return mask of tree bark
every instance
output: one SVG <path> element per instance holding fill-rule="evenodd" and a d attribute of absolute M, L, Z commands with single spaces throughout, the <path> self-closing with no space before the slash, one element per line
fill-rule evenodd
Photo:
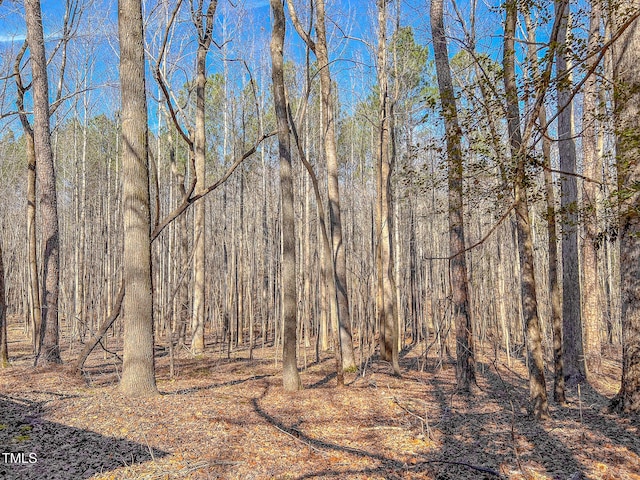
<path fill-rule="evenodd" d="M 291 160 L 289 129 L 284 81 L 284 64 L 283 53 L 285 33 L 285 16 L 282 0 L 270 0 L 273 21 L 271 42 L 272 76 L 274 103 L 277 122 L 280 170 L 280 184 L 282 203 L 282 255 L 281 276 L 282 288 L 284 329 L 283 334 L 283 386 L 286 391 L 296 391 L 302 388 L 297 366 L 296 344 L 297 340 L 297 302 L 296 279 L 295 234 L 295 220 L 293 190 L 293 174 Z"/>
<path fill-rule="evenodd" d="M 577 179 L 575 175 L 562 175 L 561 180 L 562 243 L 562 308 L 563 330 L 564 368 L 565 379 L 568 385 L 575 385 L 586 378 L 582 332 L 581 305 L 581 293 L 578 259 L 577 227 L 578 223 L 577 210 Z M 556 54 L 558 125 L 558 150 L 560 161 L 560 170 L 572 174 L 576 172 L 576 150 L 573 138 L 573 103 L 570 96 L 571 78 L 567 64 L 568 50 L 571 46 L 567 44 L 567 29 L 569 18 L 569 3 L 556 0 L 556 17 L 560 18 L 560 27 L 558 33 L 558 48 Z"/>
<path fill-rule="evenodd" d="M 124 333 L 123 369 L 120 389 L 126 396 L 145 396 L 157 394 L 154 359 L 154 332 L 150 236 L 151 221 L 150 215 L 147 113 L 145 81 L 144 40 L 141 0 L 119 0 L 120 79 L 122 96 L 121 116 L 122 120 L 122 139 L 124 242 L 123 271 L 125 294 L 123 303 Z"/>
<path fill-rule="evenodd" d="M 19 116 L 25 137 L 27 165 L 27 207 L 26 211 L 28 258 L 28 269 L 29 287 L 28 291 L 29 315 L 32 331 L 32 342 L 34 354 L 38 354 L 40 345 L 41 327 L 41 304 L 37 258 L 36 213 L 36 159 L 33 130 L 25 112 L 24 97 L 28 88 L 23 85 L 20 66 L 28 45 L 26 40 L 14 62 L 14 75 L 16 83 L 17 95 L 16 103 L 19 111 Z"/>
<path fill-rule="evenodd" d="M 7 307 L 5 289 L 5 282 L 3 258 L 2 246 L 0 243 L 0 368 L 4 368 L 9 367 L 7 330 Z"/>
<path fill-rule="evenodd" d="M 598 268 L 597 241 L 599 204 L 601 200 L 600 187 L 593 182 L 582 181 L 582 200 L 585 205 L 584 222 L 584 232 L 585 236 L 582 246 L 583 293 L 582 310 L 585 335 L 586 365 L 590 372 L 599 365 L 601 354 L 600 327 L 604 324 L 601 291 Z M 583 131 L 582 138 L 584 175 L 595 180 L 600 180 L 602 176 L 602 163 L 598 150 L 597 117 L 598 113 L 598 83 L 596 75 L 591 75 L 585 83 L 583 95 Z M 600 0 L 591 1 L 591 8 L 588 47 L 588 52 L 594 56 L 600 45 L 600 26 L 601 14 Z M 595 67 L 595 58 L 587 64 L 587 71 Z"/>
<path fill-rule="evenodd" d="M 349 303 L 347 291 L 345 243 L 343 238 L 338 173 L 338 164 L 334 114 L 334 102 L 331 93 L 332 82 L 329 63 L 325 22 L 325 0 L 316 0 L 317 36 L 316 53 L 320 75 L 322 102 L 323 106 L 324 126 L 323 134 L 325 159 L 327 168 L 327 180 L 330 229 L 338 307 L 339 322 L 343 367 L 348 370 L 355 367 L 356 363 L 353 349 Z"/>
<path fill-rule="evenodd" d="M 616 141 L 616 165 L 618 174 L 619 222 L 621 310 L 622 326 L 622 377 L 620 390 L 611 403 L 611 409 L 625 413 L 640 412 L 640 212 L 640 122 L 640 63 L 637 56 L 640 49 L 640 21 L 636 18 L 618 40 L 613 52 L 615 125 Z M 637 12 L 640 7 L 640 1 L 635 0 L 623 5 L 628 14 Z M 621 25 L 625 18 L 616 18 L 616 24 Z"/>
<path fill-rule="evenodd" d="M 456 349 L 457 363 L 456 374 L 458 391 L 470 392 L 475 382 L 475 365 L 472 328 L 469 306 L 463 213 L 463 161 L 460 141 L 463 134 L 459 126 L 456 103 L 451 76 L 443 16 L 443 0 L 432 0 L 430 14 L 436 70 L 445 129 L 447 152 L 449 162 L 448 181 L 448 198 L 450 271 L 453 307 L 453 318 L 456 329 Z"/>
<path fill-rule="evenodd" d="M 206 72 L 206 58 L 211 42 L 213 26 L 213 19 L 217 5 L 217 0 L 213 0 L 209 4 L 205 15 L 202 10 L 203 6 L 201 2 L 193 20 L 198 34 L 198 46 L 196 56 L 196 70 L 195 89 L 196 101 L 195 124 L 193 147 L 193 153 L 195 157 L 195 166 L 196 182 L 195 191 L 196 195 L 203 194 L 206 190 L 206 135 L 205 112 L 205 91 L 207 79 Z M 205 199 L 196 202 L 194 216 L 194 264 L 193 268 L 194 282 L 192 329 L 192 340 L 191 349 L 193 354 L 198 355 L 203 354 L 205 345 L 204 334 L 205 300 L 205 220 L 206 216 Z M 194 7 L 192 1 L 192 12 Z"/>
<path fill-rule="evenodd" d="M 542 138 L 542 150 L 544 166 L 543 173 L 545 190 L 548 256 L 548 274 L 549 292 L 551 307 L 551 320 L 554 366 L 554 401 L 562 405 L 566 404 L 563 359 L 562 330 L 562 304 L 558 268 L 558 254 L 555 194 L 551 169 L 551 139 L 545 134 Z M 527 53 L 528 59 L 532 66 L 532 74 L 535 78 L 540 75 L 535 44 L 536 33 L 529 11 L 525 17 L 528 39 Z M 541 106 L 538 115 L 538 123 L 541 131 L 546 132 L 548 128 L 546 114 L 546 106 Z"/>
<path fill-rule="evenodd" d="M 390 126 L 390 104 L 388 91 L 387 70 L 387 49 L 386 40 L 387 4 L 388 0 L 377 0 L 379 37 L 378 38 L 377 67 L 379 86 L 379 111 L 378 146 L 376 170 L 377 183 L 376 220 L 376 235 L 378 239 L 377 267 L 378 283 L 377 301 L 380 330 L 380 351 L 382 359 L 391 362 L 394 374 L 401 375 L 398 360 L 398 331 L 395 281 L 393 272 L 392 231 L 391 224 L 392 220 L 391 195 Z"/>
<path fill-rule="evenodd" d="M 25 5 L 25 13 L 27 25 L 27 41 L 30 49 L 32 74 L 33 104 L 34 119 L 33 124 L 35 154 L 37 159 L 36 172 L 40 196 L 39 200 L 41 223 L 41 230 L 44 248 L 43 260 L 42 295 L 42 305 L 39 347 L 35 362 L 36 366 L 44 366 L 53 363 L 63 363 L 60 356 L 58 320 L 59 272 L 60 258 L 56 182 L 53 154 L 51 146 L 48 79 L 40 0 L 26 0 Z"/>
<path fill-rule="evenodd" d="M 549 418 L 541 339 L 541 331 L 538 313 L 534 271 L 533 247 L 526 191 L 526 156 L 523 149 L 515 68 L 515 34 L 518 11 L 516 0 L 508 0 L 505 6 L 506 14 L 504 33 L 504 52 L 503 61 L 505 92 L 507 107 L 507 124 L 512 158 L 515 163 L 516 171 L 514 190 L 518 245 L 521 274 L 521 289 L 522 307 L 525 324 L 525 333 L 528 353 L 529 381 L 531 408 L 532 415 L 541 420 Z"/>

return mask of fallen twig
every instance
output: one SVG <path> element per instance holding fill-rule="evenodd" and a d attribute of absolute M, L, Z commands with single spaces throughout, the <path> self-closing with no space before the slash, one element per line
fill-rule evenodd
<path fill-rule="evenodd" d="M 462 466 L 478 471 L 485 473 L 491 474 L 500 478 L 504 477 L 498 472 L 492 469 L 486 467 L 482 467 L 474 465 L 464 462 L 444 460 L 425 460 L 416 465 L 410 468 L 414 469 L 422 464 L 431 463 L 440 463 L 454 465 Z"/>
<path fill-rule="evenodd" d="M 289 436 L 299 442 L 307 446 L 315 451 L 326 455 L 328 453 L 312 445 L 308 442 L 306 442 L 287 431 L 281 428 L 277 425 L 273 424 L 274 427 L 283 433 L 287 434 Z"/>

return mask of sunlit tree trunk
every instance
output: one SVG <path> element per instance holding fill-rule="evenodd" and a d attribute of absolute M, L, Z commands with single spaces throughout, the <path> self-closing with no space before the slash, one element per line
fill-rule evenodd
<path fill-rule="evenodd" d="M 558 47 L 556 57 L 556 69 L 559 82 L 557 88 L 558 126 L 558 150 L 560 161 L 560 170 L 570 174 L 561 176 L 562 245 L 562 303 L 564 370 L 565 379 L 569 385 L 578 383 L 586 377 L 582 332 L 581 307 L 581 294 L 578 259 L 577 214 L 577 178 L 573 175 L 576 171 L 576 150 L 573 135 L 573 102 L 571 98 L 571 76 L 567 64 L 568 50 L 571 46 L 568 42 L 569 2 L 556 0 L 556 17 L 560 19 L 560 26 L 558 34 Z"/>
<path fill-rule="evenodd" d="M 31 57 L 34 120 L 33 121 L 34 143 L 36 158 L 36 171 L 39 187 L 39 199 L 42 237 L 44 247 L 42 289 L 42 312 L 39 345 L 40 345 L 36 359 L 36 366 L 42 366 L 51 363 L 61 363 L 59 343 L 58 316 L 59 274 L 60 252 L 55 169 L 51 145 L 48 79 L 40 0 L 26 0 L 25 5 L 25 13 L 27 24 L 27 39 Z"/>
<path fill-rule="evenodd" d="M 456 347 L 457 365 L 456 374 L 458 390 L 469 393 L 475 381 L 475 366 L 472 329 L 469 307 L 463 214 L 463 161 L 461 147 L 462 132 L 459 126 L 456 103 L 451 76 L 443 17 L 443 0 L 432 0 L 430 16 L 437 76 L 446 134 L 447 155 L 449 160 L 448 183 L 448 198 L 450 269 L 453 309 L 453 319 L 456 330 Z"/>
<path fill-rule="evenodd" d="M 507 124 L 512 157 L 516 167 L 514 186 L 514 197 L 517 227 L 517 234 L 521 275 L 521 293 L 528 357 L 530 397 L 532 414 L 539 419 L 545 419 L 549 416 L 542 350 L 540 321 L 539 323 L 534 270 L 533 246 L 526 190 L 526 157 L 523 150 L 515 66 L 515 35 L 518 10 L 516 0 L 508 0 L 505 6 L 506 14 L 504 33 L 504 52 L 503 63 L 505 92 L 507 108 Z"/>
<path fill-rule="evenodd" d="M 206 170 L 205 166 L 206 156 L 205 105 L 206 69 L 206 57 L 211 43 L 213 26 L 213 19 L 217 5 L 217 0 L 212 0 L 209 5 L 205 15 L 202 10 L 203 5 L 201 0 L 193 19 L 198 33 L 198 47 L 196 55 L 196 68 L 195 91 L 196 101 L 195 124 L 193 148 L 195 158 L 196 194 L 200 194 L 206 190 Z M 194 264 L 193 269 L 194 283 L 191 351 L 197 355 L 202 354 L 204 350 L 205 284 L 205 246 L 206 234 L 205 223 L 206 213 L 204 200 L 200 200 L 195 204 L 194 223 Z M 196 10 L 192 1 L 192 11 Z"/>
<path fill-rule="evenodd" d="M 355 368 L 355 358 L 353 350 L 350 322 L 350 314 L 346 278 L 346 260 L 341 213 L 338 173 L 338 165 L 334 108 L 334 103 L 331 91 L 332 82 L 330 70 L 325 23 L 325 0 L 316 0 L 317 16 L 317 35 L 316 52 L 320 74 L 324 121 L 323 135 L 325 159 L 327 167 L 327 183 L 329 203 L 329 215 L 336 288 L 339 314 L 340 340 L 344 368 Z"/>
<path fill-rule="evenodd" d="M 123 271 L 125 290 L 123 306 L 124 328 L 124 344 L 121 389 L 127 396 L 144 396 L 157 394 L 154 358 L 154 331 L 150 236 L 151 221 L 150 215 L 147 113 L 145 85 L 144 42 L 141 0 L 119 0 L 118 20 L 120 47 L 120 67 L 122 135 L 122 154 L 124 237 Z"/>
<path fill-rule="evenodd" d="M 582 194 L 582 200 L 585 205 L 584 224 L 585 237 L 582 245 L 583 295 L 582 308 L 585 337 L 585 346 L 587 358 L 587 367 L 591 371 L 599 365 L 601 354 L 600 328 L 604 324 L 603 319 L 602 297 L 598 269 L 598 258 L 596 246 L 597 239 L 599 202 L 601 201 L 600 186 L 593 182 L 583 181 Z M 597 117 L 598 107 L 598 82 L 597 77 L 594 73 L 586 81 L 583 94 L 583 130 L 582 139 L 584 175 L 589 178 L 600 181 L 602 177 L 602 163 L 598 149 Z M 595 54 L 600 45 L 600 0 L 591 1 L 590 25 L 589 29 L 588 50 L 594 57 L 587 65 L 588 71 L 595 66 Z"/>
<path fill-rule="evenodd" d="M 378 39 L 377 68 L 379 87 L 379 108 L 378 149 L 376 163 L 377 192 L 376 209 L 376 234 L 378 241 L 377 266 L 378 284 L 377 299 L 380 330 L 380 350 L 382 359 L 391 362 L 393 370 L 396 375 L 400 374 L 398 359 L 398 329 L 395 279 L 393 271 L 392 234 L 391 224 L 392 220 L 391 195 L 390 120 L 390 103 L 387 76 L 388 72 L 387 57 L 387 0 L 377 0 L 379 34 Z"/>
<path fill-rule="evenodd" d="M 544 166 L 543 173 L 545 191 L 548 257 L 549 266 L 548 271 L 549 294 L 551 303 L 551 319 L 554 367 L 554 400 L 560 404 L 566 404 L 563 359 L 562 330 L 562 304 L 558 268 L 558 251 L 555 197 L 553 177 L 551 170 L 551 139 L 545 134 L 542 138 L 542 150 Z M 527 53 L 528 59 L 532 67 L 532 75 L 536 77 L 540 75 L 535 44 L 536 32 L 531 19 L 531 15 L 529 11 L 525 17 L 528 38 Z M 541 131 L 546 133 L 547 127 L 546 109 L 543 105 L 538 114 L 538 123 Z"/>
<path fill-rule="evenodd" d="M 273 95 L 277 122 L 280 168 L 280 184 L 282 203 L 282 260 L 281 273 L 284 327 L 283 336 L 283 386 L 286 391 L 295 391 L 302 388 L 297 366 L 296 344 L 297 340 L 297 294 L 296 290 L 295 221 L 293 190 L 293 174 L 291 160 L 289 129 L 284 81 L 284 64 L 283 53 L 285 33 L 285 18 L 282 0 L 270 0 L 273 21 L 271 44 Z"/>

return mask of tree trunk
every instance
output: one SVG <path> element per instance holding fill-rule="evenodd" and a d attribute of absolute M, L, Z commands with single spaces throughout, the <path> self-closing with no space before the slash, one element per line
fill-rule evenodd
<path fill-rule="evenodd" d="M 196 73 L 195 86 L 196 104 L 193 152 L 195 158 L 196 194 L 202 194 L 206 189 L 206 135 L 205 112 L 205 90 L 207 79 L 206 57 L 212 40 L 213 20 L 217 6 L 217 0 L 211 0 L 205 13 L 203 9 L 203 1 L 198 1 L 197 12 L 192 2 L 191 8 L 194 15 L 192 19 L 198 34 L 198 46 L 196 56 Z M 196 202 L 194 217 L 194 285 L 191 350 L 193 354 L 199 355 L 203 353 L 205 344 L 204 337 L 205 302 L 205 241 L 206 237 L 205 220 L 206 216 L 205 205 L 205 199 Z"/>
<path fill-rule="evenodd" d="M 543 173 L 546 193 L 549 263 L 548 275 L 549 283 L 549 293 L 551 301 L 551 318 L 553 341 L 554 375 L 554 400 L 563 406 L 566 402 L 565 389 L 562 330 L 561 295 L 558 271 L 558 253 L 555 205 L 555 196 L 551 168 L 551 143 L 546 135 L 543 139 L 543 155 L 546 168 Z M 546 114 L 544 106 L 540 111 L 539 118 L 540 126 L 543 130 L 547 128 Z"/>
<path fill-rule="evenodd" d="M 274 103 L 277 122 L 280 169 L 280 183 L 282 203 L 282 257 L 281 276 L 283 299 L 283 317 L 284 321 L 283 342 L 283 386 L 286 391 L 295 391 L 301 389 L 301 383 L 297 367 L 296 345 L 297 341 L 297 311 L 295 237 L 295 220 L 293 190 L 293 176 L 291 160 L 289 129 L 284 81 L 284 66 L 283 53 L 285 33 L 285 17 L 283 5 L 281 0 L 270 0 L 273 21 L 271 44 L 272 74 Z"/>
<path fill-rule="evenodd" d="M 577 178 L 573 175 L 562 175 L 561 180 L 562 243 L 562 272 L 563 282 L 562 293 L 563 342 L 564 352 L 564 369 L 565 379 L 568 385 L 575 385 L 583 380 L 586 376 L 582 335 L 580 275 L 579 275 L 577 233 Z M 573 138 L 573 103 L 571 97 L 571 77 L 567 67 L 568 50 L 571 46 L 567 44 L 567 26 L 569 18 L 569 2 L 556 1 L 556 17 L 560 17 L 560 27 L 558 33 L 558 47 L 556 57 L 556 69 L 559 82 L 557 88 L 558 126 L 558 147 L 560 162 L 560 170 L 571 174 L 576 172 L 576 150 Z"/>
<path fill-rule="evenodd" d="M 533 247 L 526 191 L 526 157 L 523 150 L 515 66 L 515 34 L 518 11 L 516 0 L 508 0 L 506 4 L 506 13 L 504 37 L 504 54 L 503 61 L 505 92 L 507 107 L 507 123 L 511 152 L 516 168 L 514 190 L 518 245 L 521 274 L 521 287 L 522 307 L 525 325 L 525 333 L 528 353 L 529 383 L 530 390 L 531 412 L 537 419 L 545 419 L 549 417 L 542 351 L 540 321 L 539 323 L 534 271 Z"/>
<path fill-rule="evenodd" d="M 327 180 L 330 228 L 338 306 L 341 345 L 343 365 L 345 369 L 350 369 L 356 366 L 352 341 L 350 315 L 346 278 L 346 265 L 345 244 L 343 239 L 338 174 L 338 167 L 333 98 L 331 94 L 331 87 L 332 83 L 328 55 L 325 22 L 325 0 L 317 0 L 315 4 L 317 9 L 317 36 L 316 53 L 320 75 L 322 102 L 323 106 L 324 126 L 323 134 L 325 159 L 327 168 Z"/>
<path fill-rule="evenodd" d="M 430 16 L 437 76 L 444 121 L 449 167 L 448 177 L 449 219 L 449 237 L 450 271 L 453 307 L 453 319 L 456 327 L 457 389 L 463 392 L 470 392 L 475 382 L 475 366 L 472 329 L 469 308 L 463 214 L 463 162 L 460 142 L 462 134 L 458 121 L 456 102 L 452 83 L 443 18 L 443 0 L 432 0 Z"/>
<path fill-rule="evenodd" d="M 27 24 L 27 40 L 30 48 L 32 75 L 34 126 L 33 124 L 35 153 L 37 159 L 36 168 L 40 197 L 39 199 L 42 237 L 44 245 L 42 289 L 43 301 L 38 355 L 35 362 L 38 367 L 53 363 L 63 363 L 60 356 L 58 320 L 59 272 L 59 234 L 57 204 L 56 181 L 50 133 L 49 91 L 48 84 L 47 69 L 40 0 L 26 0 L 25 5 L 25 13 Z"/>
<path fill-rule="evenodd" d="M 544 166 L 543 174 L 545 190 L 547 234 L 548 242 L 548 273 L 549 293 L 551 304 L 551 319 L 554 366 L 554 400 L 561 405 L 566 404 L 563 359 L 562 330 L 562 304 L 558 270 L 558 256 L 557 233 L 555 202 L 555 196 L 551 166 L 551 141 L 548 135 L 542 135 L 542 150 Z M 529 11 L 525 17 L 528 39 L 527 53 L 528 59 L 532 66 L 532 76 L 536 77 L 540 75 L 538 67 L 536 48 L 535 44 L 536 32 L 531 19 L 531 15 Z M 546 114 L 546 109 L 543 105 L 539 110 L 538 119 L 539 127 L 542 132 L 546 132 L 548 128 Z"/>
<path fill-rule="evenodd" d="M 640 21 L 636 18 L 617 41 L 614 51 L 614 98 L 615 106 L 616 162 L 618 177 L 618 187 L 617 198 L 621 199 L 619 210 L 620 271 L 622 334 L 622 377 L 620 391 L 612 401 L 611 408 L 624 413 L 640 412 L 640 215 L 640 125 L 640 63 L 637 58 L 640 47 Z M 640 9 L 640 0 L 635 0 L 624 5 L 632 13 Z M 626 18 L 619 18 L 617 22 L 620 26 Z"/>
<path fill-rule="evenodd" d="M 387 76 L 387 47 L 386 42 L 387 0 L 377 0 L 379 36 L 378 41 L 377 64 L 379 87 L 379 130 L 377 164 L 377 196 L 376 219 L 376 233 L 378 240 L 378 259 L 377 263 L 378 277 L 378 290 L 377 297 L 379 322 L 381 331 L 380 340 L 381 359 L 391 362 L 394 374 L 399 376 L 400 372 L 398 360 L 398 332 L 396 294 L 393 266 L 391 215 L 391 180 L 390 143 L 390 111 Z"/>
<path fill-rule="evenodd" d="M 193 271 L 194 281 L 192 331 L 192 338 L 191 349 L 193 354 L 200 355 L 204 352 L 205 272 L 205 199 L 201 199 L 195 204 L 194 221 L 194 260 Z M 205 176 L 205 97 L 206 75 L 206 52 L 200 44 L 197 51 L 196 70 L 196 116 L 194 142 L 196 185 L 196 194 L 200 194 L 206 189 Z"/>
<path fill-rule="evenodd" d="M 125 290 L 123 305 L 124 326 L 125 330 L 121 389 L 124 394 L 130 396 L 144 396 L 157 394 L 154 359 L 154 332 L 150 236 L 151 221 L 150 216 L 147 113 L 145 85 L 144 42 L 141 0 L 119 0 L 120 79 L 122 96 L 121 116 L 122 120 L 122 138 L 124 242 L 123 271 Z"/>
<path fill-rule="evenodd" d="M 582 243 L 583 296 L 582 309 L 586 337 L 585 343 L 587 366 L 591 372 L 599 365 L 601 357 L 600 327 L 604 324 L 601 291 L 598 268 L 598 258 L 596 245 L 598 228 L 598 212 L 601 199 L 599 186 L 593 182 L 583 181 L 582 194 L 582 200 L 585 205 L 584 223 L 585 237 Z M 598 105 L 597 76 L 592 74 L 586 81 L 583 96 L 583 133 L 582 137 L 584 176 L 599 181 L 602 177 L 602 163 L 598 150 L 597 119 Z M 591 8 L 588 47 L 588 52 L 594 55 L 600 46 L 600 24 L 601 16 L 599 0 L 591 1 Z M 595 58 L 586 65 L 588 70 L 595 67 Z"/>
<path fill-rule="evenodd" d="M 33 133 L 32 128 L 24 128 L 26 141 L 27 159 L 27 225 L 29 274 L 29 297 L 31 309 L 30 316 L 32 321 L 34 354 L 38 355 L 40 344 L 42 315 L 37 260 L 36 212 L 36 160 Z"/>
<path fill-rule="evenodd" d="M 5 283 L 3 259 L 2 245 L 0 245 L 0 368 L 5 368 L 9 366 L 8 351 L 7 326 L 7 307 L 5 291 Z"/>

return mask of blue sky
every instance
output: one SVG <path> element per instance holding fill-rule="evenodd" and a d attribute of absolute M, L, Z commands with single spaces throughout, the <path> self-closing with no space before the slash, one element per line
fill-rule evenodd
<path fill-rule="evenodd" d="M 375 0 L 327 0 L 328 28 L 333 73 L 339 83 L 343 105 L 353 104 L 366 96 L 375 82 L 374 53 L 367 45 L 374 46 L 376 41 L 376 29 Z M 87 6 L 83 22 L 79 29 L 79 39 L 74 42 L 74 52 L 69 75 L 79 77 L 78 69 L 89 59 L 93 62 L 92 82 L 99 85 L 99 89 L 90 93 L 97 110 L 101 108 L 114 110 L 112 105 L 99 106 L 107 100 L 117 104 L 117 0 L 78 0 Z M 235 9 L 229 0 L 219 0 L 214 37 L 219 44 L 228 41 L 224 56 L 246 60 L 257 79 L 262 75 L 264 84 L 269 82 L 268 57 L 270 29 L 269 0 L 234 0 Z M 10 0 L 5 0 L 0 9 L 0 61 L 7 67 L 24 39 L 25 30 L 21 7 Z M 482 2 L 478 2 L 478 47 L 497 59 L 500 55 L 501 13 L 491 10 Z M 400 0 L 402 6 L 400 23 L 414 27 L 416 41 L 424 45 L 430 44 L 429 0 Z M 47 48 L 50 52 L 59 36 L 65 3 L 60 0 L 41 0 Z M 179 51 L 184 73 L 173 78 L 177 89 L 184 83 L 192 71 L 195 41 L 187 35 L 177 36 L 173 54 L 176 59 Z M 286 57 L 300 63 L 304 57 L 304 46 L 289 22 L 288 24 Z M 224 69 L 223 52 L 212 46 L 209 59 L 209 73 L 220 72 Z M 152 8 L 160 1 L 149 0 L 144 13 L 157 27 L 163 16 Z M 461 35 L 453 10 L 449 8 L 448 25 Z M 237 81 L 242 82 L 245 74 L 238 63 L 228 68 L 234 69 Z M 150 22 L 146 37 L 151 44 L 155 33 L 157 45 L 158 33 Z M 158 95 L 155 83 L 150 77 L 148 82 L 150 93 Z M 193 31 L 187 17 L 180 28 L 185 32 Z M 458 2 L 464 16 L 468 10 L 468 0 Z M 302 7 L 307 1 L 295 0 L 300 7 L 299 16 L 306 16 Z M 452 55 L 457 49 L 454 41 L 449 48 Z M 189 11 L 186 0 L 182 8 L 185 14 Z M 228 31 L 225 39 L 222 28 L 225 23 Z M 175 0 L 169 0 L 169 10 L 175 5 Z M 6 109 L 6 98 L 0 107 Z"/>

